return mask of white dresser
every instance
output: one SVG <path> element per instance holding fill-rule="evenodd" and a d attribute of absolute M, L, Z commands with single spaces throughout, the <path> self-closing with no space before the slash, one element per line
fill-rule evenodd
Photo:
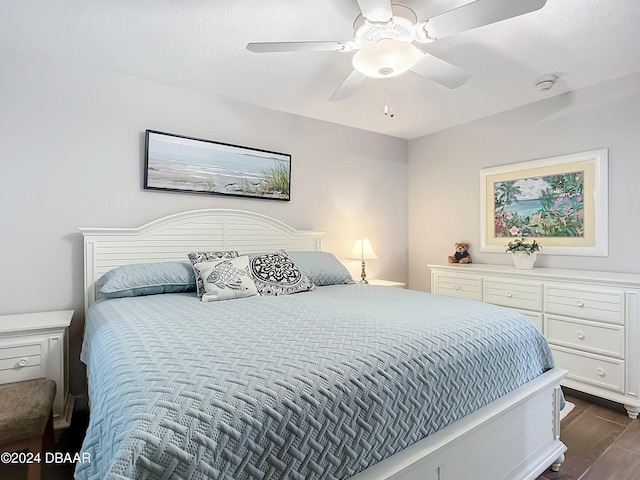
<path fill-rule="evenodd" d="M 479 264 L 428 265 L 431 271 L 431 293 L 482 301 L 512 308 L 531 318 L 542 331 L 550 344 L 557 366 L 570 371 L 562 384 L 571 388 L 624 404 L 630 417 L 636 419 L 640 410 L 640 274 L 537 268 L 530 270 L 518 270 L 510 266 Z"/>
<path fill-rule="evenodd" d="M 40 378 L 48 378 L 56 381 L 56 394 L 53 407 L 55 430 L 69 427 L 73 406 L 74 397 L 68 394 L 68 329 L 74 312 L 70 310 L 0 316 L 0 383 L 8 383 Z"/>

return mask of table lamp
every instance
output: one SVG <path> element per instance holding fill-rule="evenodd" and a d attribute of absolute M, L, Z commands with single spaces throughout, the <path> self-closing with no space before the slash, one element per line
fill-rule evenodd
<path fill-rule="evenodd" d="M 362 271 L 361 272 L 361 278 L 360 283 L 367 284 L 365 268 L 365 260 L 374 260 L 378 258 L 372 248 L 369 239 L 360 239 L 355 242 L 353 249 L 347 258 L 361 260 Z"/>

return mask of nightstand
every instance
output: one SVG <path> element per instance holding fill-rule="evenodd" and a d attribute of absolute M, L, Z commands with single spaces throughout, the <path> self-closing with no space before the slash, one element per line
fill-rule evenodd
<path fill-rule="evenodd" d="M 372 280 L 368 280 L 368 284 L 371 285 L 383 286 L 390 287 L 400 288 L 404 288 L 406 284 L 401 282 L 391 281 L 379 279 L 370 279 Z"/>
<path fill-rule="evenodd" d="M 56 381 L 56 393 L 53 406 L 55 430 L 69 427 L 73 409 L 74 397 L 68 394 L 68 330 L 73 314 L 73 310 L 0 316 L 0 384 L 10 383 L 39 378 L 47 378 Z"/>

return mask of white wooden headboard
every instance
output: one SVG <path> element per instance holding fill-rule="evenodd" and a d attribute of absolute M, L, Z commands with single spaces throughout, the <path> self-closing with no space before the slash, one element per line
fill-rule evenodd
<path fill-rule="evenodd" d="M 186 254 L 192 251 L 236 250 L 241 252 L 273 251 L 282 248 L 292 250 L 320 250 L 323 232 L 297 230 L 273 218 L 252 212 L 228 209 L 204 209 L 179 213 L 161 218 L 136 228 L 79 228 L 84 237 L 84 268 L 85 312 L 96 299 L 96 281 L 106 272 L 121 265 L 168 261 L 187 261 Z"/>

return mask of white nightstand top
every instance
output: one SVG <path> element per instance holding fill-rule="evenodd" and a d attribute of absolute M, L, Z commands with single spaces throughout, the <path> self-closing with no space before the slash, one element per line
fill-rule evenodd
<path fill-rule="evenodd" d="M 402 282 L 391 281 L 379 279 L 371 279 L 369 280 L 368 281 L 369 285 L 385 286 L 390 287 L 400 288 L 404 288 L 406 284 Z"/>
<path fill-rule="evenodd" d="M 9 333 L 18 331 L 22 332 L 32 330 L 37 330 L 53 328 L 69 327 L 74 311 L 72 310 L 65 310 L 63 311 L 58 311 L 34 313 L 7 315 L 0 316 L 0 334 L 5 333 Z"/>

